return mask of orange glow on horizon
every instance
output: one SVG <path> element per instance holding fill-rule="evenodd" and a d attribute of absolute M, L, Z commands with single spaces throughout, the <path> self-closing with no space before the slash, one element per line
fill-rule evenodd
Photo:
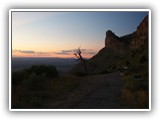
<path fill-rule="evenodd" d="M 40 55 L 35 53 L 33 54 L 22 53 L 16 52 L 12 52 L 12 57 L 53 57 L 57 58 L 55 57 L 60 58 L 76 58 L 75 55 L 70 53 L 71 54 L 65 54 L 67 55 L 63 54 L 59 54 L 51 53 L 53 54 L 47 53 L 49 54 L 44 54 Z M 85 58 L 90 58 L 94 56 L 94 55 L 82 53 L 82 56 Z"/>

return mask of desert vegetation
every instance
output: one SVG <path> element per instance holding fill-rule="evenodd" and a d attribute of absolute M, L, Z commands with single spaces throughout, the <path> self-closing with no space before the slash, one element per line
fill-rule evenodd
<path fill-rule="evenodd" d="M 149 106 L 148 101 L 149 103 L 148 99 L 149 101 L 148 88 L 148 81 L 142 80 L 135 80 L 134 76 L 128 75 L 129 76 L 125 76 L 123 80 L 122 97 L 121 95 L 123 103 L 126 104 L 131 107 L 136 108 L 147 108 L 149 107 L 148 104 Z"/>
<path fill-rule="evenodd" d="M 12 107 L 15 108 L 41 108 L 46 107 L 45 104 L 50 99 L 55 99 L 62 95 L 61 94 L 65 92 L 66 93 L 69 91 L 73 90 L 75 86 L 76 86 L 78 82 L 74 76 L 69 76 L 58 77 L 58 72 L 57 72 L 55 67 L 53 66 L 35 65 L 30 68 L 15 72 L 12 73 Z"/>

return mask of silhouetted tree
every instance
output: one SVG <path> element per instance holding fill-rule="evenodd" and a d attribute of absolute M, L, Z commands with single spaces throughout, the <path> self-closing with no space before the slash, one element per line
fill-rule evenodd
<path fill-rule="evenodd" d="M 77 60 L 79 60 L 83 63 L 84 67 L 84 69 L 87 75 L 88 75 L 88 71 L 86 63 L 86 60 L 82 57 L 80 47 L 77 49 L 77 52 L 73 54 L 79 59 Z"/>

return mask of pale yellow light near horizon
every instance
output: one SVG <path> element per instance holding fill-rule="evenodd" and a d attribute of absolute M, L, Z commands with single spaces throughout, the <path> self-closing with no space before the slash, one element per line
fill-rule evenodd
<path fill-rule="evenodd" d="M 13 51 L 16 50 L 20 52 L 21 50 L 21 54 L 17 53 L 20 57 L 23 52 L 23 56 L 31 56 L 31 53 L 49 53 L 48 55 L 55 57 L 58 56 L 65 57 L 71 55 L 63 51 L 76 49 L 81 46 L 81 49 L 86 49 L 86 56 L 92 56 L 98 52 L 98 51 L 104 47 L 105 33 L 107 30 L 111 30 L 120 36 L 126 35 L 131 33 L 131 32 L 135 31 L 136 27 L 142 19 L 146 16 L 147 12 L 12 12 L 12 47 Z M 59 54 L 49 54 L 51 53 L 55 53 L 59 52 Z M 32 54 L 33 57 L 38 54 Z M 43 54 L 44 57 L 48 54 Z M 13 56 L 16 54 L 13 52 Z M 59 51 L 62 51 L 61 54 Z"/>
<path fill-rule="evenodd" d="M 43 51 L 56 51 L 54 52 L 61 50 L 73 49 L 77 49 L 80 45 L 81 46 L 83 50 L 83 48 L 88 49 L 92 49 L 99 50 L 101 46 L 104 46 L 101 44 L 97 44 L 96 47 L 94 43 L 88 43 L 91 45 L 89 45 L 80 41 L 82 40 L 83 39 L 85 38 L 78 38 L 75 40 L 74 38 L 69 40 L 64 40 L 67 41 L 68 41 L 68 43 L 63 40 L 64 38 L 60 37 L 56 36 L 50 37 L 52 38 L 45 36 L 45 39 L 43 36 L 36 34 L 38 35 L 23 35 L 13 36 L 13 41 L 17 41 L 19 43 L 13 42 L 12 45 L 12 49 L 22 50 L 26 50 Z M 73 41 L 71 42 L 69 44 L 69 41 Z M 79 41 L 81 42 L 77 42 L 75 41 Z M 65 38 L 65 39 L 69 39 L 67 38 Z M 31 41 L 28 41 L 29 40 Z"/>
<path fill-rule="evenodd" d="M 102 45 L 101 44 L 97 44 L 96 48 L 95 45 L 95 43 L 89 42 L 87 42 L 89 38 L 86 37 L 86 38 L 79 36 L 76 38 L 71 36 L 66 33 L 67 34 L 61 34 L 55 29 L 48 28 L 44 25 L 40 26 L 42 25 L 37 26 L 34 28 L 32 28 L 32 25 L 35 21 L 43 19 L 50 16 L 50 14 L 34 15 L 30 14 L 32 15 L 29 17 L 24 17 L 27 19 L 23 19 L 22 16 L 26 16 L 24 14 L 20 13 L 20 15 L 16 16 L 16 14 L 13 14 L 13 19 L 12 42 L 12 49 L 15 50 L 30 50 L 40 52 L 57 52 L 63 50 L 77 49 L 80 45 L 82 48 L 88 49 L 92 49 L 96 51 L 98 51 Z M 59 14 L 54 14 L 57 15 Z"/>
<path fill-rule="evenodd" d="M 44 13 L 31 12 L 13 12 L 12 17 L 12 49 L 15 50 L 24 50 L 28 51 L 28 50 L 32 51 L 43 52 L 57 52 L 63 50 L 77 49 L 80 45 L 82 49 L 93 49 L 93 50 L 98 52 L 98 51 L 102 46 L 103 45 L 99 42 L 95 44 L 95 42 L 91 42 L 91 38 L 87 36 L 85 36 L 77 31 L 77 33 L 76 34 L 76 29 L 80 29 L 80 27 L 74 25 L 67 26 L 67 23 L 64 22 L 68 19 L 62 15 L 66 15 L 71 14 L 69 13 L 60 13 L 54 12 L 50 13 L 48 12 Z M 63 22 L 61 19 L 62 18 L 64 17 L 65 19 Z"/>

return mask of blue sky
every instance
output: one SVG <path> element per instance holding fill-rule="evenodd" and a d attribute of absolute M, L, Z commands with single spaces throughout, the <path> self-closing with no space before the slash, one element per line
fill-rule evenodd
<path fill-rule="evenodd" d="M 45 53 L 46 56 L 49 55 L 57 57 L 56 54 L 57 53 L 62 53 L 57 55 L 63 55 L 63 54 L 63 52 L 68 50 L 73 52 L 77 48 L 80 46 L 85 51 L 86 57 L 88 52 L 88 57 L 92 56 L 102 48 L 104 47 L 105 32 L 108 30 L 112 30 L 116 35 L 121 36 L 134 32 L 139 24 L 148 13 L 149 12 L 12 12 L 12 44 L 13 54 L 21 56 L 20 50 L 21 51 L 27 51 L 23 52 L 24 56 L 30 56 L 30 55 L 34 56 L 38 55 L 39 56 L 43 56 L 43 54 L 35 54 L 38 53 Z M 70 57 L 66 52 L 63 57 Z M 34 52 L 29 52 L 26 54 L 28 50 Z M 93 53 L 90 56 L 89 53 Z M 72 54 L 71 52 L 70 58 Z M 19 53 L 16 52 L 19 51 Z"/>

